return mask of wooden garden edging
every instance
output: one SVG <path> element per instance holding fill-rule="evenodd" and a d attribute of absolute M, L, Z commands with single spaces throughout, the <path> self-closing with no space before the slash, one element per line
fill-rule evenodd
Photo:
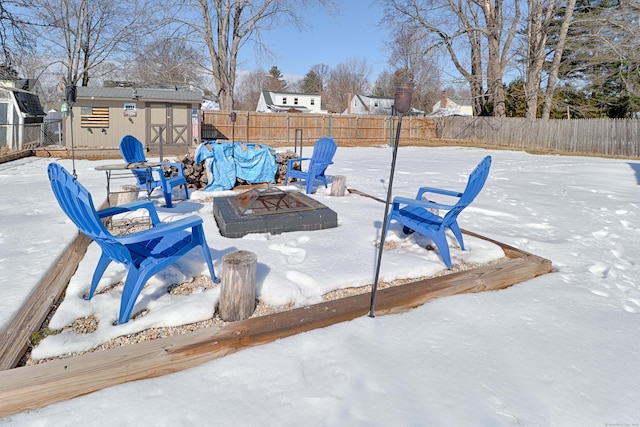
<path fill-rule="evenodd" d="M 161 376 L 196 366 L 243 349 L 267 343 L 303 332 L 350 320 L 368 314 L 371 294 L 367 293 L 284 312 L 230 323 L 218 328 L 214 327 L 197 330 L 191 333 L 52 361 L 43 364 L 0 371 L 0 416 L 10 415 L 83 395 L 125 382 Z M 552 265 L 550 261 L 465 230 L 464 233 L 492 242 L 502 247 L 508 259 L 504 262 L 379 290 L 377 295 L 376 316 L 399 313 L 421 305 L 433 299 L 450 295 L 501 289 L 552 271 Z M 15 339 L 25 339 L 23 335 L 15 333 Z M 32 329 L 21 327 L 21 331 L 30 333 Z M 21 311 L 19 318 L 25 318 Z"/>
<path fill-rule="evenodd" d="M 58 258 L 40 281 L 38 286 L 30 295 L 23 305 L 21 309 L 0 335 L 0 372 L 15 367 L 27 350 L 32 332 L 39 330 L 55 303 L 60 299 L 77 267 L 84 256 L 91 240 L 83 234 L 78 233 L 78 235 L 65 251 Z"/>

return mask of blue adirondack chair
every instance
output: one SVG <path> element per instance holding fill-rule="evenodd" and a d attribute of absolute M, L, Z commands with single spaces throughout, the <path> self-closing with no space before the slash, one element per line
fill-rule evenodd
<path fill-rule="evenodd" d="M 91 195 L 71 174 L 58 164 L 52 162 L 48 167 L 48 174 L 53 192 L 61 208 L 74 223 L 80 231 L 99 244 L 103 252 L 95 269 L 89 291 L 85 299 L 91 299 L 106 268 L 113 261 L 123 264 L 128 270 L 121 299 L 118 323 L 122 324 L 128 321 L 137 298 L 148 279 L 177 260 L 196 246 L 200 246 L 212 280 L 217 283 L 209 248 L 205 239 L 201 218 L 195 215 L 169 223 L 161 223 L 152 201 L 139 201 L 102 210 L 96 212 Z M 101 219 L 136 209 L 148 209 L 153 228 L 123 236 L 114 236 L 106 229 Z"/>
<path fill-rule="evenodd" d="M 465 250 L 463 238 L 457 220 L 458 215 L 474 200 L 483 187 L 487 179 L 491 164 L 491 156 L 486 156 L 470 174 L 465 190 L 462 193 L 448 190 L 429 187 L 420 188 L 415 199 L 400 197 L 394 197 L 391 212 L 388 216 L 385 229 L 387 232 L 392 219 L 403 224 L 403 231 L 408 234 L 414 231 L 431 239 L 435 243 L 447 268 L 452 268 L 449 248 L 445 233 L 447 228 L 451 229 L 459 244 L 461 249 Z M 453 205 L 442 204 L 423 199 L 424 195 L 430 193 L 458 198 L 458 202 Z M 430 208 L 447 211 L 445 215 L 441 216 L 429 211 Z M 383 244 L 386 236 L 383 236 L 382 243 Z"/>
<path fill-rule="evenodd" d="M 149 196 L 153 190 L 158 187 L 162 188 L 165 201 L 165 205 L 168 209 L 172 207 L 172 188 L 182 185 L 185 190 L 185 199 L 189 198 L 187 182 L 183 170 L 183 165 L 180 163 L 162 162 L 163 166 L 174 166 L 177 170 L 177 175 L 169 178 L 165 176 L 164 172 L 162 167 L 152 168 L 151 174 L 146 168 L 134 169 L 132 171 L 137 180 L 137 184 L 141 190 L 146 190 Z M 128 163 L 143 163 L 147 162 L 144 153 L 143 145 L 138 139 L 131 135 L 127 135 L 122 138 L 119 146 L 122 157 Z M 158 178 L 153 177 L 154 172 Z"/>
<path fill-rule="evenodd" d="M 336 142 L 332 138 L 325 137 L 318 140 L 314 145 L 312 156 L 308 158 L 289 159 L 284 183 L 286 186 L 290 178 L 306 179 L 306 194 L 311 194 L 315 179 L 321 180 L 324 184 L 325 188 L 328 187 L 325 171 L 329 165 L 333 164 L 332 160 L 337 148 Z M 294 164 L 300 162 L 300 170 L 294 169 Z M 309 161 L 308 165 L 305 171 L 302 161 Z"/>

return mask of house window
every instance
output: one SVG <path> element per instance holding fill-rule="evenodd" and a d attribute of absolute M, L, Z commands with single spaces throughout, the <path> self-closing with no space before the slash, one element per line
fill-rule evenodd
<path fill-rule="evenodd" d="M 374 107 L 378 108 L 377 107 L 379 106 L 378 101 L 375 101 L 374 103 Z"/>
<path fill-rule="evenodd" d="M 81 127 L 86 128 L 109 128 L 109 107 L 81 107 Z"/>
<path fill-rule="evenodd" d="M 283 105 L 286 105 L 287 103 L 287 98 L 285 97 L 283 97 L 282 102 Z"/>
<path fill-rule="evenodd" d="M 311 98 L 310 101 L 310 105 L 313 105 L 311 106 L 315 105 L 315 98 Z"/>
<path fill-rule="evenodd" d="M 298 105 L 298 98 L 294 98 L 294 105 Z"/>

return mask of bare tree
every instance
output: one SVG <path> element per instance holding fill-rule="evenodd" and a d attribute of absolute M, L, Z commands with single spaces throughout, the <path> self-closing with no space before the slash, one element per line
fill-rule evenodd
<path fill-rule="evenodd" d="M 397 85 L 406 77 L 414 82 L 414 90 L 412 98 L 412 107 L 427 112 L 437 100 L 440 86 L 439 75 L 435 51 L 431 50 L 421 32 L 415 30 L 413 26 L 402 26 L 395 34 L 394 38 L 388 45 L 390 53 L 388 63 L 394 70 L 393 74 L 389 75 L 390 80 L 387 84 L 390 91 L 384 96 L 393 96 Z"/>
<path fill-rule="evenodd" d="M 331 112 L 342 112 L 347 108 L 348 102 L 348 95 L 367 93 L 370 89 L 369 77 L 371 73 L 371 68 L 365 59 L 357 58 L 350 58 L 345 61 L 338 64 L 331 73 L 328 81 L 326 93 L 327 97 L 326 103 L 327 109 Z"/>
<path fill-rule="evenodd" d="M 0 3 L 0 64 L 10 67 L 16 54 L 31 52 L 33 45 L 33 41 L 28 35 L 26 30 L 27 26 L 26 22 L 22 18 L 20 12 L 25 10 L 23 3 L 19 1 L 3 0 Z"/>
<path fill-rule="evenodd" d="M 136 0 L 125 2 L 120 2 L 97 0 L 25 0 L 33 14 L 34 26 L 41 44 L 39 48 L 45 50 L 52 57 L 62 58 L 57 61 L 64 69 L 62 80 L 63 85 L 87 85 L 95 72 L 107 61 L 124 61 L 131 52 L 130 46 L 135 44 L 140 37 L 155 29 L 153 4 L 151 0 Z"/>
<path fill-rule="evenodd" d="M 429 38 L 432 48 L 444 48 L 454 66 L 467 81 L 471 89 L 474 114 L 479 115 L 492 108 L 494 116 L 505 116 L 503 78 L 505 69 L 509 60 L 510 51 L 520 17 L 520 0 L 512 1 L 513 9 L 506 8 L 503 0 L 389 0 L 385 5 L 385 10 L 392 19 L 393 25 L 402 24 L 421 32 L 424 36 Z M 486 70 L 483 63 L 483 59 L 487 59 Z M 487 83 L 486 90 L 484 84 L 485 79 Z"/>
<path fill-rule="evenodd" d="M 331 69 L 328 64 L 320 63 L 319 64 L 315 64 L 311 66 L 310 71 L 314 72 L 323 83 L 327 82 L 331 73 Z"/>
<path fill-rule="evenodd" d="M 135 80 L 142 82 L 193 84 L 202 87 L 202 77 L 200 72 L 202 60 L 202 55 L 192 47 L 188 45 L 185 38 L 179 37 L 164 37 L 153 39 L 150 43 L 142 45 L 136 52 L 133 70 Z"/>
<path fill-rule="evenodd" d="M 253 111 L 256 109 L 259 98 L 264 86 L 266 76 L 266 72 L 263 70 L 256 70 L 243 75 L 238 79 L 237 88 L 235 94 L 236 96 L 235 109 L 242 110 Z"/>
<path fill-rule="evenodd" d="M 524 87 L 525 107 L 525 117 L 532 119 L 537 117 L 538 106 L 543 77 L 543 71 L 549 54 L 553 51 L 553 58 L 547 72 L 547 80 L 544 98 L 544 105 L 542 111 L 542 117 L 548 120 L 550 111 L 551 103 L 555 89 L 561 60 L 566 43 L 569 26 L 571 22 L 576 0 L 527 0 L 528 7 L 526 41 L 527 53 L 525 59 L 526 66 Z M 557 30 L 557 22 L 559 18 L 561 22 Z M 550 46 L 552 40 L 554 44 Z"/>
<path fill-rule="evenodd" d="M 20 3 L 19 2 L 2 0 L 0 3 L 0 55 L 0 63 L 6 66 L 10 66 L 12 62 L 12 50 L 16 49 L 20 51 L 25 51 L 31 49 L 32 44 L 25 30 L 25 23 L 13 12 Z"/>
<path fill-rule="evenodd" d="M 396 81 L 395 74 L 387 70 L 384 70 L 378 74 L 378 75 L 372 89 L 372 93 L 374 96 L 385 97 L 389 97 L 394 96 L 396 88 L 398 82 Z"/>
<path fill-rule="evenodd" d="M 234 106 L 234 91 L 239 50 L 248 42 L 261 43 L 261 31 L 269 30 L 274 25 L 278 23 L 288 23 L 299 26 L 302 22 L 300 14 L 307 6 L 315 4 L 329 8 L 335 5 L 334 0 L 261 0 L 257 1 L 237 0 L 198 0 L 198 7 L 201 14 L 202 24 L 191 27 L 200 34 L 207 47 L 217 92 L 222 110 L 231 110 Z"/>
<path fill-rule="evenodd" d="M 568 0 L 565 9 L 563 20 L 559 31 L 557 40 L 546 86 L 542 111 L 542 118 L 549 119 L 552 101 L 556 88 L 561 61 L 566 44 L 569 27 L 572 21 L 573 12 L 576 4 L 576 0 Z"/>

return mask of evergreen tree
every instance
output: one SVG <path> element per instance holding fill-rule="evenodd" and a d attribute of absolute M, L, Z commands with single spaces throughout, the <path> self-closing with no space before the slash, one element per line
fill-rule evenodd
<path fill-rule="evenodd" d="M 285 92 L 287 89 L 287 84 L 284 78 L 282 73 L 277 66 L 272 66 L 266 76 L 264 85 L 264 89 L 273 92 Z"/>
<path fill-rule="evenodd" d="M 311 70 L 304 76 L 301 87 L 303 93 L 310 94 L 321 94 L 323 90 L 323 83 L 322 78 L 313 70 Z"/>
<path fill-rule="evenodd" d="M 636 21 L 640 7 L 637 1 L 619 0 L 578 0 L 574 16 L 574 20 L 569 31 L 569 40 L 563 58 L 563 62 L 560 72 L 560 77 L 565 83 L 581 89 L 589 98 L 589 104 L 581 106 L 584 110 L 579 114 L 589 117 L 631 117 L 634 112 L 640 111 L 640 46 L 638 39 L 640 32 Z"/>

